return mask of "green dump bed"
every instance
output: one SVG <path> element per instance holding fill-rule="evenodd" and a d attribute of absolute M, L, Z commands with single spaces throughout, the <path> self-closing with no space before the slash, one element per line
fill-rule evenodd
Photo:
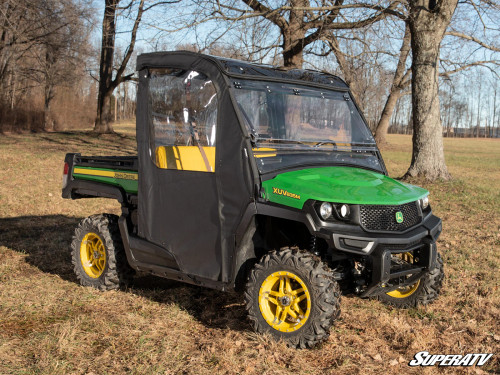
<path fill-rule="evenodd" d="M 124 197 L 137 194 L 138 188 L 138 161 L 137 156 L 82 156 L 79 154 L 67 154 L 65 160 L 63 188 L 63 197 L 67 198 L 102 197 L 119 198 L 118 195 Z"/>

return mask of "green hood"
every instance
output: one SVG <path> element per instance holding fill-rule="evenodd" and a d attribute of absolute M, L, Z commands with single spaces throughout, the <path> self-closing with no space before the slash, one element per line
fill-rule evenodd
<path fill-rule="evenodd" d="M 329 202 L 353 204 L 388 205 L 399 205 L 420 199 L 427 195 L 428 191 L 422 188 L 397 181 L 379 173 L 358 168 L 346 167 L 327 167 L 306 169 L 283 173 L 270 180 L 263 182 L 265 198 L 272 202 L 301 209 L 306 201 L 310 199 Z"/>

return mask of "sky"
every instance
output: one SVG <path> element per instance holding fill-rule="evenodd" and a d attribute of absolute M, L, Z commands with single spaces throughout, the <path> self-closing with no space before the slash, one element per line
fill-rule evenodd
<path fill-rule="evenodd" d="M 487 64 L 491 68 L 477 67 L 452 75 L 449 81 L 441 84 L 444 89 L 452 83 L 454 87 L 453 94 L 457 100 L 467 102 L 471 108 L 478 108 L 482 118 L 491 117 L 491 109 L 495 89 L 500 91 L 500 53 L 487 50 L 475 43 L 447 35 L 443 40 L 441 50 L 442 68 L 449 70 L 456 69 L 459 65 L 453 63 L 459 61 L 464 64 L 476 61 L 486 61 L 495 60 L 497 64 Z M 135 51 L 140 53 L 164 50 L 176 50 L 180 45 L 193 44 L 202 44 L 199 39 L 219 37 L 218 43 L 222 45 L 233 45 L 240 42 L 242 35 L 234 31 L 226 32 L 228 25 L 213 21 L 197 27 L 197 37 L 193 31 L 181 28 L 186 19 L 199 21 L 201 17 L 190 13 L 194 12 L 192 7 L 186 5 L 190 2 L 184 1 L 179 4 L 169 5 L 163 8 L 157 7 L 147 12 L 143 18 Z M 474 8 L 461 2 L 455 13 L 450 31 L 464 31 L 488 43 L 499 46 L 500 34 L 500 9 L 497 13 L 483 12 L 478 15 Z M 386 50 L 398 54 L 404 27 L 400 23 L 389 21 L 388 24 L 379 24 L 379 29 L 372 38 L 372 50 L 377 49 L 381 46 Z M 129 41 L 132 22 L 135 13 L 125 17 L 120 17 L 118 21 L 119 34 L 117 36 L 116 44 L 123 52 Z M 93 33 L 94 44 L 99 50 L 101 34 L 100 29 L 103 13 L 103 1 L 90 0 L 95 10 Z M 336 67 L 335 59 L 331 56 L 327 58 L 317 58 L 309 56 L 303 68 L 320 68 L 334 71 Z M 276 28 L 269 28 L 259 39 L 267 44 L 275 44 L 279 35 Z M 396 59 L 389 55 L 381 57 L 377 56 L 388 70 L 395 70 Z M 500 107 L 500 93 L 497 91 L 496 100 Z M 130 69 L 135 68 L 135 61 L 130 61 Z M 264 62 L 272 62 L 270 54 Z M 389 26 L 391 33 L 386 33 Z M 400 32 L 393 32 L 394 28 Z M 280 50 L 274 52 L 279 54 Z M 489 103 L 489 107 L 484 103 Z"/>

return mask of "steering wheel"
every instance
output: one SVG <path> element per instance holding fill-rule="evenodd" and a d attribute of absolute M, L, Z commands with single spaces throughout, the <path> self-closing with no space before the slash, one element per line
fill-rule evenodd
<path fill-rule="evenodd" d="M 337 144 L 333 141 L 321 141 L 317 143 L 313 146 L 316 148 L 321 146 L 322 145 L 328 144 L 332 144 L 334 148 L 334 150 L 337 150 Z"/>

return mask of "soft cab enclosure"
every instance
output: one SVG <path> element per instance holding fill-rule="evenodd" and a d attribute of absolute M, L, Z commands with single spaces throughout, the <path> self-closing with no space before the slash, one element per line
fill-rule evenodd
<path fill-rule="evenodd" d="M 145 54 L 138 57 L 139 85 L 137 111 L 137 135 L 139 160 L 138 219 L 138 236 L 174 253 L 180 270 L 184 273 L 206 279 L 228 283 L 233 277 L 232 261 L 235 253 L 235 234 L 245 212 L 254 200 L 256 179 L 249 162 L 247 150 L 251 150 L 250 139 L 244 128 L 240 125 L 228 87 L 231 83 L 229 77 L 222 72 L 231 68 L 215 58 L 187 52 Z M 193 144 L 193 132 L 203 146 Z"/>
<path fill-rule="evenodd" d="M 292 111 L 276 101 L 284 95 L 302 95 L 301 100 L 306 100 L 305 91 L 316 95 L 322 103 L 334 100 L 350 101 L 348 86 L 338 77 L 324 73 L 302 70 L 280 70 L 272 67 L 187 52 L 146 53 L 138 57 L 139 85 L 137 108 L 137 136 L 139 157 L 138 236 L 172 253 L 180 269 L 184 273 L 204 279 L 233 284 L 242 262 L 250 255 L 238 254 L 243 237 L 257 213 L 309 223 L 310 219 L 286 206 L 286 212 L 279 212 L 280 207 L 258 207 L 256 199 L 265 198 L 261 181 L 275 177 L 278 171 L 271 159 L 278 154 L 280 164 L 285 170 L 302 169 L 301 164 L 309 166 L 328 166 L 328 158 L 317 162 L 321 155 L 316 152 L 312 160 L 294 161 L 287 165 L 289 153 L 279 151 L 279 144 L 272 147 L 258 147 L 259 141 L 269 137 L 279 141 L 288 131 L 285 124 L 295 119 L 285 117 Z M 257 123 L 255 113 L 258 100 L 269 103 L 266 114 L 268 121 L 281 124 L 268 133 Z M 354 103 L 349 103 L 355 116 L 361 137 L 359 141 L 372 137 Z M 387 173 L 376 147 L 372 145 L 373 151 L 368 163 L 374 163 L 379 173 Z M 328 107 L 323 104 L 323 111 L 329 111 Z"/>

